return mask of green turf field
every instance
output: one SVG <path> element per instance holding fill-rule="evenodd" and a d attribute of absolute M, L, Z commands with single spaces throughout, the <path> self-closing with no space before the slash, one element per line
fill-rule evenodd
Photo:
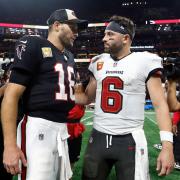
<path fill-rule="evenodd" d="M 151 180 L 162 180 L 160 179 L 167 180 L 180 180 L 180 171 L 174 170 L 169 176 L 165 177 L 158 177 L 155 168 L 156 170 L 156 159 L 158 155 L 159 151 L 154 148 L 153 145 L 160 142 L 159 137 L 159 132 L 155 118 L 155 116 L 154 112 L 150 111 L 146 111 L 145 114 L 145 123 L 144 127 L 146 136 L 147 137 L 149 153 L 149 160 L 150 164 L 149 168 L 150 170 Z M 72 180 L 80 180 L 81 178 L 81 172 L 83 159 L 83 155 L 85 150 L 89 135 L 90 132 L 92 128 L 92 123 L 93 113 L 88 111 L 82 119 L 83 122 L 86 126 L 86 130 L 84 134 L 83 135 L 83 141 L 81 153 L 81 157 L 79 161 L 75 164 L 73 173 L 74 172 Z M 114 180 L 116 179 L 114 171 L 111 173 L 108 180 Z M 16 180 L 16 178 L 13 179 Z"/>

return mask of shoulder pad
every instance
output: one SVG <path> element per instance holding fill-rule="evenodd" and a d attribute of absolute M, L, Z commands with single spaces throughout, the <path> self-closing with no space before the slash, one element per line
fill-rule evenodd
<path fill-rule="evenodd" d="M 102 59 L 102 58 L 104 54 L 99 54 L 101 55 L 96 56 L 91 59 L 91 63 L 94 63 L 100 59 Z"/>
<path fill-rule="evenodd" d="M 25 44 L 28 42 L 40 41 L 43 39 L 39 36 L 37 36 L 33 35 L 35 36 L 30 35 L 26 35 L 24 36 L 19 39 L 18 40 L 17 42 Z"/>
<path fill-rule="evenodd" d="M 144 51 L 143 53 L 142 51 L 144 58 L 155 60 L 162 60 L 162 58 L 157 54 L 146 51 Z"/>

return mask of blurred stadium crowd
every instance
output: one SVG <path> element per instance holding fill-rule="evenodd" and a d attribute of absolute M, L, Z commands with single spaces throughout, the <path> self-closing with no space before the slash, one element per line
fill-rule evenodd
<path fill-rule="evenodd" d="M 74 47 L 72 50 L 77 60 L 77 67 L 83 75 L 82 77 L 87 78 L 86 70 L 88 66 L 90 59 L 96 55 L 103 52 L 103 47 L 102 38 L 104 34 L 104 31 L 107 20 L 112 14 L 116 14 L 128 17 L 132 19 L 136 24 L 136 34 L 131 48 L 133 52 L 134 51 L 148 51 L 153 52 L 158 54 L 165 59 L 168 57 L 180 57 L 180 29 L 179 8 L 178 10 L 179 0 L 174 0 L 170 2 L 167 0 L 162 1 L 148 0 L 139 0 L 135 1 L 127 0 L 121 0 L 117 9 L 115 2 L 110 4 L 104 0 L 104 6 L 108 5 L 108 11 L 104 10 L 98 11 L 94 13 L 92 12 L 93 15 L 89 15 L 89 12 L 84 12 L 84 18 L 89 20 L 89 23 L 91 23 L 87 29 L 79 33 L 79 36 L 75 42 Z M 35 11 L 34 13 L 28 16 L 24 17 L 25 16 L 9 17 L 1 14 L 1 18 L 4 22 L 0 22 L 0 64 L 5 64 L 13 60 L 15 43 L 17 39 L 27 34 L 40 35 L 46 38 L 47 36 L 47 29 L 45 26 L 45 17 L 41 19 Z M 28 26 L 28 28 L 16 27 L 15 25 L 24 24 L 31 24 L 32 26 Z M 42 28 L 35 28 L 34 24 L 43 25 Z M 96 10 L 99 6 L 97 2 L 97 5 Z M 82 80 L 86 82 L 86 79 Z"/>

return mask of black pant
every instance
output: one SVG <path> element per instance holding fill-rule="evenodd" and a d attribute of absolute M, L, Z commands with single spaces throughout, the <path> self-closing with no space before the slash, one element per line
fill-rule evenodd
<path fill-rule="evenodd" d="M 86 152 L 84 158 L 83 176 L 82 177 L 83 180 L 105 180 L 108 176 L 114 164 L 115 167 L 116 175 L 117 176 L 117 180 L 134 180 L 135 168 L 135 142 L 131 134 L 125 135 L 123 135 L 113 136 L 102 133 L 94 129 L 93 129 L 92 133 L 90 137 Z"/>
<path fill-rule="evenodd" d="M 82 139 L 82 135 L 79 136 L 79 137 L 72 139 L 68 139 L 69 154 L 70 162 L 70 163 L 74 163 L 79 160 L 80 153 L 81 149 Z"/>

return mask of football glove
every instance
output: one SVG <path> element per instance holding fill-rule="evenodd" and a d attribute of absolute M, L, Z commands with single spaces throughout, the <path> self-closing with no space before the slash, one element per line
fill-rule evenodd
<path fill-rule="evenodd" d="M 79 119 L 80 120 L 84 115 L 85 111 L 85 107 L 82 105 L 77 105 L 77 104 L 69 111 L 68 115 L 68 119 L 71 120 L 78 120 Z"/>
<path fill-rule="evenodd" d="M 73 139 L 78 137 L 85 131 L 85 127 L 84 124 L 80 123 L 67 123 L 68 134 L 71 136 L 68 138 Z"/>

